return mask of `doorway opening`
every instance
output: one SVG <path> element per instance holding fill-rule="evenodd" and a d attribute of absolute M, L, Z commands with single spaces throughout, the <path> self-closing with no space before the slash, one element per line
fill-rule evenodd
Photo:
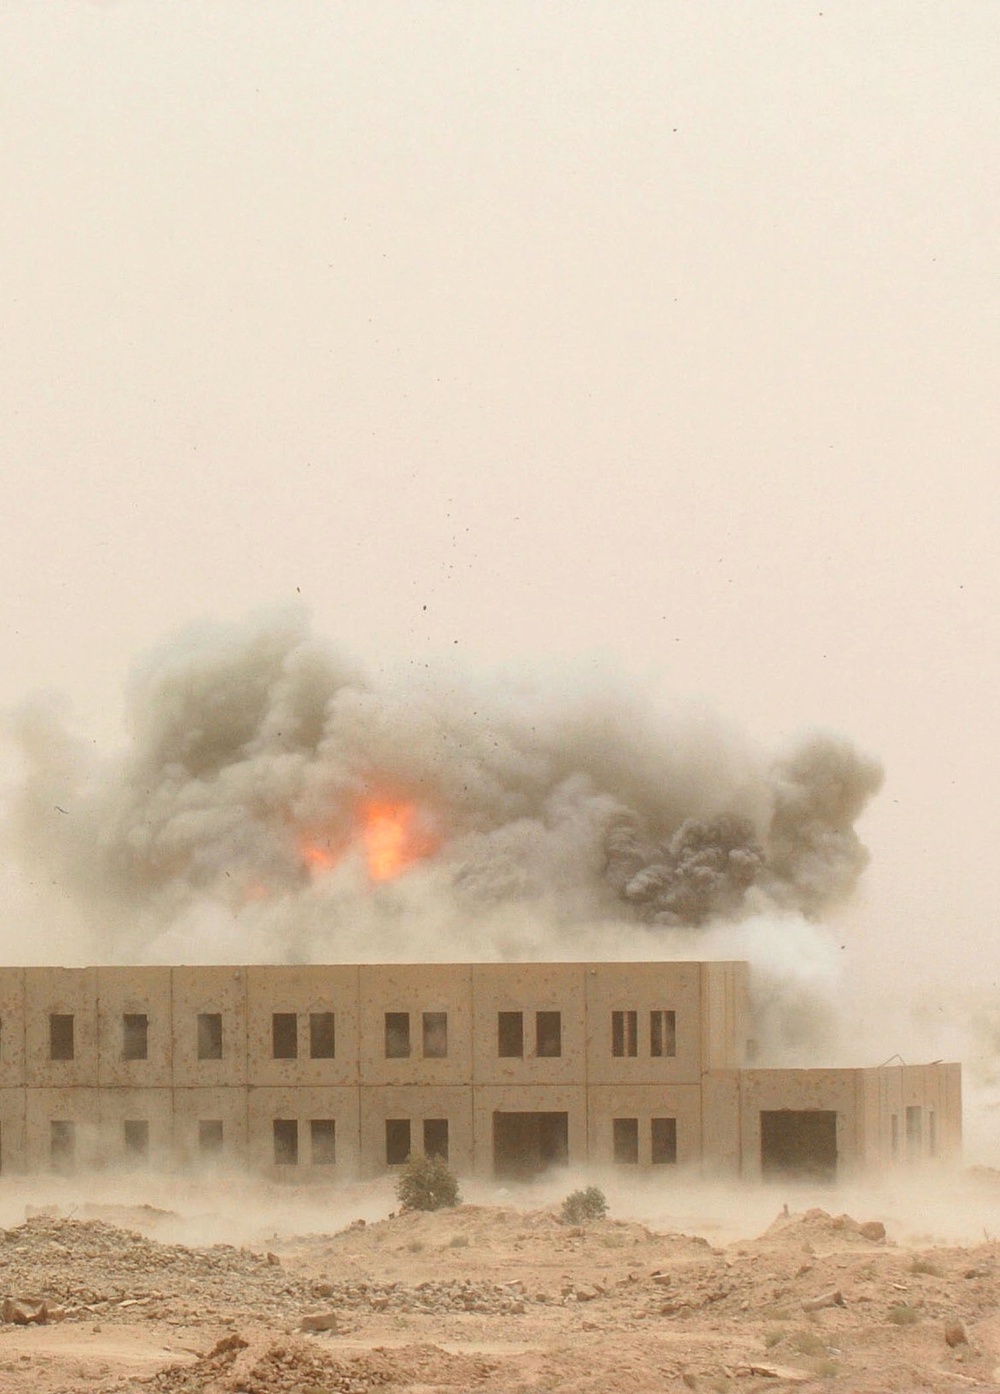
<path fill-rule="evenodd" d="M 827 1181 L 835 1181 L 837 1170 L 837 1111 L 821 1110 L 761 1111 L 761 1169 L 764 1177 L 792 1178 L 796 1177 Z"/>
<path fill-rule="evenodd" d="M 495 1112 L 493 1116 L 494 1175 L 499 1178 L 524 1180 L 536 1176 L 550 1167 L 568 1164 L 568 1112 L 533 1112 L 517 1113 Z"/>

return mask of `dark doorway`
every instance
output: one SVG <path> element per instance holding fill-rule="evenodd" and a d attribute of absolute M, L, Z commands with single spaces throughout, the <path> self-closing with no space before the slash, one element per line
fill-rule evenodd
<path fill-rule="evenodd" d="M 761 1111 L 761 1163 L 763 1177 L 796 1178 L 835 1181 L 837 1169 L 836 1112 L 824 1110 Z"/>
<path fill-rule="evenodd" d="M 535 1112 L 523 1113 L 494 1112 L 493 1119 L 494 1174 L 499 1178 L 516 1179 L 530 1179 L 550 1167 L 568 1164 L 568 1114 Z"/>

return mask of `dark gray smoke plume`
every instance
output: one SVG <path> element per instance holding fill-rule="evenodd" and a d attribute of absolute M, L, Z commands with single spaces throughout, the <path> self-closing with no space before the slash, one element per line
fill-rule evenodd
<path fill-rule="evenodd" d="M 842 740 L 817 736 L 784 758 L 770 760 L 715 728 L 667 722 L 621 698 L 554 699 L 543 694 L 398 683 L 375 685 L 312 639 L 301 615 L 285 615 L 244 629 L 212 628 L 188 634 L 147 661 L 132 679 L 128 702 L 128 743 L 123 755 L 100 763 L 87 758 L 56 715 L 37 706 L 22 712 L 16 726 L 27 768 L 8 827 L 17 855 L 107 928 L 108 957 L 143 957 L 159 939 L 164 953 L 187 952 L 183 932 L 215 938 L 198 956 L 324 958 L 402 953 L 417 923 L 469 957 L 519 951 L 503 943 L 515 910 L 570 936 L 604 922 L 646 924 L 654 935 L 774 912 L 816 916 L 851 890 L 867 859 L 852 825 L 881 782 L 881 769 Z M 382 884 L 377 858 L 401 853 L 403 874 Z M 494 924 L 492 943 L 474 945 L 485 924 Z"/>

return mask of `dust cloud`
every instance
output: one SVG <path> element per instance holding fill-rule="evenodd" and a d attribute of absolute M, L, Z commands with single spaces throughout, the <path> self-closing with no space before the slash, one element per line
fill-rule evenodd
<path fill-rule="evenodd" d="M 376 682 L 312 635 L 302 612 L 282 612 L 236 626 L 207 625 L 188 630 L 139 663 L 128 684 L 125 746 L 103 757 L 73 731 L 67 714 L 50 700 L 28 703 L 7 722 L 22 763 L 4 818 L 7 849 L 27 882 L 51 888 L 93 955 L 107 962 L 207 962 L 750 957 L 774 1046 L 784 1057 L 815 1044 L 829 1018 L 837 963 L 820 918 L 850 895 L 868 859 L 853 825 L 882 782 L 881 767 L 839 736 L 813 735 L 791 751 L 770 755 L 705 716 L 670 716 L 621 692 L 562 693 L 518 684 L 401 677 Z"/>
<path fill-rule="evenodd" d="M 698 1234 L 714 1244 L 738 1243 L 762 1232 L 786 1204 L 793 1213 L 817 1208 L 883 1220 L 894 1241 L 903 1244 L 973 1244 L 983 1239 L 984 1213 L 996 1198 L 996 1172 L 943 1170 L 938 1166 L 832 1183 L 793 1179 L 771 1182 L 715 1180 L 691 1166 L 674 1170 L 669 1187 L 658 1177 L 608 1168 L 556 1167 L 529 1181 L 506 1184 L 470 1177 L 460 1178 L 464 1204 L 529 1212 L 558 1205 L 572 1190 L 597 1183 L 604 1192 L 614 1218 L 647 1225 L 660 1232 Z M 392 1174 L 366 1179 L 342 1177 L 335 1183 L 297 1180 L 294 1186 L 252 1175 L 240 1167 L 222 1165 L 191 1170 L 161 1169 L 90 1171 L 73 1176 L 10 1176 L 0 1204 L 0 1226 L 10 1228 L 30 1214 L 48 1209 L 81 1219 L 102 1219 L 150 1234 L 167 1243 L 265 1246 L 279 1236 L 329 1233 L 361 1220 L 372 1224 L 400 1210 Z"/>

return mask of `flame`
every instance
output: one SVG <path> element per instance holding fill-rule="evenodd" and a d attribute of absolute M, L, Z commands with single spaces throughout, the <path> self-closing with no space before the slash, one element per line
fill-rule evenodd
<path fill-rule="evenodd" d="M 360 807 L 361 833 L 369 876 L 374 881 L 391 880 L 413 863 L 434 850 L 434 843 L 417 824 L 415 807 L 411 804 L 383 801 L 368 801 Z"/>
<path fill-rule="evenodd" d="M 408 802 L 383 799 L 364 800 L 357 806 L 355 834 L 347 843 L 312 835 L 301 842 L 300 851 L 304 865 L 316 876 L 328 871 L 340 862 L 351 844 L 361 846 L 370 881 L 379 882 L 393 879 L 415 862 L 434 853 L 440 840 L 429 831 L 416 806 Z"/>
<path fill-rule="evenodd" d="M 321 872 L 331 869 L 339 859 L 329 846 L 322 846 L 316 843 L 306 842 L 301 846 L 301 854 L 304 862 L 313 872 Z"/>

